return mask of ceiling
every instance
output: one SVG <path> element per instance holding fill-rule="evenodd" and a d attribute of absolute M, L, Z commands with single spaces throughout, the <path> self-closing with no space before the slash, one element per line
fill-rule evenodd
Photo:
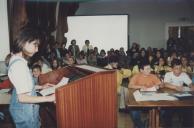
<path fill-rule="evenodd" d="M 59 1 L 64 2 L 122 2 L 120 1 L 124 2 L 122 1 L 129 2 L 139 3 L 146 2 L 151 2 L 158 3 L 156 2 L 161 3 L 179 3 L 187 1 L 190 2 L 194 2 L 194 0 L 26 0 L 29 1 L 34 1 L 39 2 L 37 1 L 46 2 L 55 2 Z"/>

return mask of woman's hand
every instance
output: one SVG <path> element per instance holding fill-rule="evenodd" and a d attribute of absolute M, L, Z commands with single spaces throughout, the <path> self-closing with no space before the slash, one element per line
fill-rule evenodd
<path fill-rule="evenodd" d="M 55 94 L 54 92 L 54 94 L 47 96 L 46 97 L 48 102 L 52 102 L 56 103 Z"/>
<path fill-rule="evenodd" d="M 43 89 L 55 86 L 54 84 L 47 83 L 41 86 L 43 87 L 40 89 Z"/>
<path fill-rule="evenodd" d="M 51 87 L 56 86 L 53 84 L 47 83 L 43 85 L 36 85 L 35 88 L 36 90 L 40 90 Z"/>

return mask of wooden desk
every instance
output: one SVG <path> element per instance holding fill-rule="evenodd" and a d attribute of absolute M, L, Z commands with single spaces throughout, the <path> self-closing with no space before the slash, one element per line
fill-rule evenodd
<path fill-rule="evenodd" d="M 56 76 L 64 76 L 70 78 L 69 83 L 66 85 L 57 89 L 55 93 L 56 97 L 56 103 L 53 109 L 55 109 L 55 112 L 52 112 L 52 109 L 49 110 L 54 114 L 50 114 L 57 124 L 58 128 L 117 128 L 117 115 L 116 100 L 117 96 L 116 91 L 116 71 L 104 71 L 104 69 L 93 67 L 86 65 L 76 66 L 72 67 L 70 66 L 59 69 L 60 70 L 50 72 L 39 76 L 39 82 L 43 84 L 46 83 L 53 83 L 57 79 Z"/>
<path fill-rule="evenodd" d="M 172 101 L 143 101 L 137 102 L 134 98 L 133 94 L 134 90 L 129 90 L 129 103 L 127 104 L 128 108 L 149 108 L 149 127 L 152 128 L 159 128 L 159 123 L 160 125 L 159 119 L 160 109 L 163 108 L 168 108 L 166 109 L 173 108 L 190 108 L 194 107 L 194 97 L 192 98 L 182 100 Z M 164 88 L 164 89 L 159 90 L 163 92 L 174 93 L 175 91 L 168 89 Z M 194 92 L 191 93 L 194 94 Z"/>

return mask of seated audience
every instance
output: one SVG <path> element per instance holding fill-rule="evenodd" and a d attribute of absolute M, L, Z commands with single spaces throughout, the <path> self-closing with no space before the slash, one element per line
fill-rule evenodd
<path fill-rule="evenodd" d="M 152 60 L 151 64 L 152 66 L 157 65 L 159 64 L 159 60 L 162 56 L 160 50 L 157 50 L 155 55 L 153 59 Z"/>
<path fill-rule="evenodd" d="M 66 62 L 64 66 L 71 66 L 75 64 L 75 61 L 73 57 L 69 57 Z"/>
<path fill-rule="evenodd" d="M 89 55 L 87 59 L 87 63 L 90 65 L 95 66 L 97 65 L 97 56 L 95 54 L 94 50 L 90 50 L 89 53 Z"/>
<path fill-rule="evenodd" d="M 40 65 L 36 64 L 37 65 L 33 65 L 32 68 L 32 74 L 34 82 L 35 86 L 36 84 L 36 89 L 40 90 L 43 89 L 53 86 L 56 86 L 54 84 L 46 83 L 42 85 L 39 84 L 38 79 L 42 72 L 41 67 Z"/>
<path fill-rule="evenodd" d="M 32 74 L 34 81 L 35 85 L 38 85 L 38 78 L 42 71 L 41 66 L 37 64 L 36 64 L 32 66 Z"/>
<path fill-rule="evenodd" d="M 76 41 L 74 38 L 71 42 L 71 45 L 69 45 L 68 50 L 69 52 L 70 50 L 71 54 L 74 58 L 75 59 L 78 55 L 80 51 L 79 47 L 80 46 L 76 45 Z"/>
<path fill-rule="evenodd" d="M 85 44 L 82 48 L 82 52 L 83 50 L 85 54 L 87 57 L 89 53 L 89 50 L 93 49 L 93 47 L 94 46 L 90 45 L 90 41 L 89 40 L 85 40 Z"/>
<path fill-rule="evenodd" d="M 154 71 L 159 77 L 159 79 L 160 77 L 163 81 L 165 73 L 171 71 L 171 69 L 165 62 L 164 58 L 160 57 L 162 58 L 159 58 L 159 64 L 154 66 Z"/>
<path fill-rule="evenodd" d="M 120 112 L 125 112 L 126 110 L 126 104 L 128 103 L 129 99 L 129 93 L 128 88 L 127 88 L 123 86 L 121 86 L 122 84 L 123 79 L 125 78 L 129 78 L 131 75 L 131 71 L 128 69 L 118 69 L 118 59 L 114 57 L 111 57 L 109 61 L 109 64 L 103 68 L 110 69 L 115 69 L 117 74 L 117 93 L 119 97 L 120 97 L 118 101 L 119 109 Z"/>
<path fill-rule="evenodd" d="M 188 62 L 187 57 L 183 56 L 181 57 L 182 71 L 187 73 L 190 74 L 192 73 L 192 70 Z"/>
<path fill-rule="evenodd" d="M 108 63 L 108 59 L 107 59 L 105 50 L 102 49 L 100 52 L 100 54 L 101 55 L 97 56 L 97 66 L 102 67 L 106 66 Z"/>
<path fill-rule="evenodd" d="M 56 70 L 60 68 L 61 68 L 61 66 L 60 62 L 57 58 L 53 58 L 55 59 L 52 59 L 51 66 L 52 70 Z"/>
<path fill-rule="evenodd" d="M 87 59 L 86 59 L 84 51 L 81 51 L 78 55 L 78 57 L 76 59 L 76 63 L 79 64 L 87 64 Z"/>

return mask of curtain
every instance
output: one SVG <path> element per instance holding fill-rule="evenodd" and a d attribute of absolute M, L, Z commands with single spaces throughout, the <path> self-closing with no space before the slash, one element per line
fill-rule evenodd
<path fill-rule="evenodd" d="M 10 39 L 10 47 L 12 47 L 13 43 L 13 42 L 15 39 L 20 29 L 26 25 L 28 21 L 25 7 L 25 0 L 8 0 L 8 15 L 9 23 Z"/>

